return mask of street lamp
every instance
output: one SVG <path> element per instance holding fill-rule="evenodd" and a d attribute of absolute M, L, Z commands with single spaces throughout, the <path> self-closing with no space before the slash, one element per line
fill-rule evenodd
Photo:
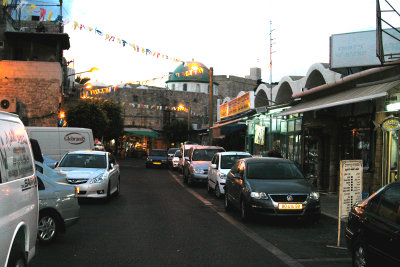
<path fill-rule="evenodd" d="M 190 127 L 190 117 L 191 109 L 190 105 L 187 109 L 183 104 L 180 104 L 177 108 L 178 111 L 184 111 L 188 113 L 188 141 L 191 141 L 189 140 L 190 138 L 190 133 L 189 135 Z"/>
<path fill-rule="evenodd" d="M 67 75 L 67 77 L 72 76 L 73 76 L 84 73 L 91 72 L 99 70 L 98 68 L 94 67 L 93 67 L 89 70 L 85 71 L 71 74 Z"/>

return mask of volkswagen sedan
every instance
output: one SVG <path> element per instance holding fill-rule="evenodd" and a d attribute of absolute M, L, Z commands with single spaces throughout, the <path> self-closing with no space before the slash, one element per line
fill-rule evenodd
<path fill-rule="evenodd" d="M 274 216 L 287 216 L 306 217 L 313 220 L 318 220 L 320 216 L 320 201 L 319 194 L 305 178 L 293 162 L 285 159 L 261 157 L 262 158 L 248 158 L 237 161 L 227 176 L 225 191 L 225 198 L 224 205 L 226 210 L 236 207 L 240 209 L 240 214 L 243 221 L 247 221 L 254 214 Z"/>

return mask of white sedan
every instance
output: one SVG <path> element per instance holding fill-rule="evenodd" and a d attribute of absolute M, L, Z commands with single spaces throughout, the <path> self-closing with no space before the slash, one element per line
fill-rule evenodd
<path fill-rule="evenodd" d="M 67 181 L 69 184 L 78 185 L 80 189 L 79 196 L 81 198 L 108 198 L 113 194 L 118 195 L 120 191 L 120 170 L 115 158 L 111 153 L 103 151 L 96 151 L 87 150 L 83 151 L 75 151 L 66 153 L 54 171 L 65 173 L 67 177 Z"/>
<path fill-rule="evenodd" d="M 227 174 L 236 162 L 238 159 L 245 158 L 249 158 L 253 156 L 246 152 L 229 151 L 231 152 L 219 152 L 215 154 L 211 162 L 211 164 L 208 170 L 207 183 L 207 189 L 210 194 L 213 190 L 217 198 L 219 198 L 225 193 L 224 188 Z"/>

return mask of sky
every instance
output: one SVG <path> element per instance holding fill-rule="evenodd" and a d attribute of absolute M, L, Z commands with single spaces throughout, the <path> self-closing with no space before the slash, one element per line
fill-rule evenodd
<path fill-rule="evenodd" d="M 73 60 L 76 72 L 85 71 L 97 66 L 98 71 L 82 75 L 89 77 L 94 81 L 102 82 L 108 85 L 116 85 L 120 83 L 149 80 L 161 77 L 173 71 L 180 63 L 135 52 L 129 45 L 123 46 L 117 42 L 117 38 L 147 49 L 185 61 L 198 60 L 208 67 L 213 67 L 215 75 L 232 75 L 242 77 L 249 75 L 251 67 L 260 67 L 262 71 L 262 79 L 266 82 L 270 82 L 270 22 L 272 22 L 273 51 L 272 56 L 272 82 L 279 82 L 282 77 L 290 75 L 304 76 L 313 63 L 329 63 L 329 37 L 334 34 L 370 30 L 376 30 L 376 0 L 337 0 L 333 1 L 311 0 L 206 0 L 198 1 L 168 0 L 106 0 L 64 0 L 63 17 L 66 22 L 64 31 L 70 35 L 70 49 L 63 52 L 68 61 Z M 154 85 L 164 87 L 165 80 L 157 79 Z M 116 37 L 115 41 L 105 40 L 106 34 Z M 88 30 L 89 27 L 101 31 L 103 36 Z M 86 26 L 80 31 L 80 25 Z"/>

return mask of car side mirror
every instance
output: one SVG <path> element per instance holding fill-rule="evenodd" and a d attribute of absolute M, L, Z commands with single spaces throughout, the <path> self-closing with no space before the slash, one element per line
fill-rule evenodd
<path fill-rule="evenodd" d="M 211 168 L 213 169 L 217 169 L 217 168 L 216 164 L 211 164 Z"/>
<path fill-rule="evenodd" d="M 110 163 L 109 168 L 112 169 L 113 169 L 115 165 L 113 164 L 115 163 Z"/>
<path fill-rule="evenodd" d="M 54 163 L 54 168 L 58 167 L 59 163 L 58 161 Z"/>

